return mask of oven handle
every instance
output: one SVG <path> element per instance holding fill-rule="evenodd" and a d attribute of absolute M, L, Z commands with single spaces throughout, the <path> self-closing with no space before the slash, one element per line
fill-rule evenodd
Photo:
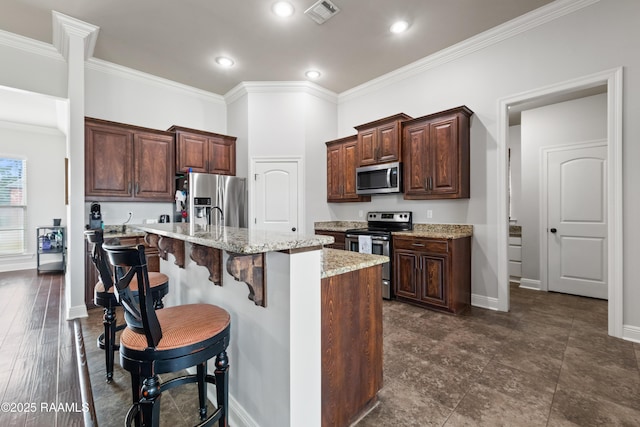
<path fill-rule="evenodd" d="M 385 236 L 370 236 L 372 240 L 373 241 L 390 241 L 390 238 Z M 352 235 L 349 234 L 345 235 L 346 240 L 347 239 L 353 239 L 357 241 L 359 235 Z M 370 235 L 363 235 L 365 236 L 369 236 Z"/>

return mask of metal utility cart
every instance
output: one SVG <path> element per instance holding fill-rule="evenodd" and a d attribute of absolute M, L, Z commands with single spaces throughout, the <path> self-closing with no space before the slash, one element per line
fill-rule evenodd
<path fill-rule="evenodd" d="M 64 226 L 42 226 L 36 228 L 37 242 L 37 270 L 38 274 L 42 272 L 54 272 L 59 271 L 66 272 L 66 231 Z"/>

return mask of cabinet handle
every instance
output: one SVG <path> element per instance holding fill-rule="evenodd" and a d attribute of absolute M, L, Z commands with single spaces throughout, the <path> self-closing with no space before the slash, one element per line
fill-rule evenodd
<path fill-rule="evenodd" d="M 426 245 L 424 244 L 416 243 L 412 243 L 412 246 L 420 247 L 424 247 Z"/>
<path fill-rule="evenodd" d="M 428 181 L 428 190 L 432 190 L 433 189 L 432 186 L 432 178 L 433 177 L 429 176 Z"/>
<path fill-rule="evenodd" d="M 131 194 L 132 190 L 132 182 L 129 182 L 128 185 L 128 191 L 127 189 L 128 194 Z"/>
<path fill-rule="evenodd" d="M 430 189 L 428 187 L 428 178 L 425 178 L 424 183 L 424 189 L 426 190 Z"/>
<path fill-rule="evenodd" d="M 135 187 L 135 194 L 139 194 L 139 182 L 136 182 Z"/>

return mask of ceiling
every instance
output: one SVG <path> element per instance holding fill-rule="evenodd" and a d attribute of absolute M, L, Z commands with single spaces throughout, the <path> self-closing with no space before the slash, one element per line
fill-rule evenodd
<path fill-rule="evenodd" d="M 296 12 L 290 18 L 281 18 L 271 13 L 272 0 L 1 0 L 0 29 L 52 44 L 52 10 L 100 27 L 93 57 L 222 95 L 243 81 L 305 81 L 304 71 L 313 68 L 323 73 L 315 83 L 336 93 L 340 93 L 462 41 L 549 3 L 554 0 L 331 0 L 342 10 L 321 26 L 303 14 L 315 0 L 290 0 Z M 392 34 L 388 28 L 397 19 L 407 20 L 411 26 L 403 34 Z M 233 57 L 236 65 L 227 69 L 220 68 L 213 59 L 222 55 Z"/>

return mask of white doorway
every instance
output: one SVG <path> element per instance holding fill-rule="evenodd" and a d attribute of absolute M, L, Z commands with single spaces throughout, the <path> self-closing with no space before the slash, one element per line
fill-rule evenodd
<path fill-rule="evenodd" d="M 303 222 L 299 218 L 303 218 L 302 205 L 301 158 L 267 158 L 265 159 L 254 159 L 252 165 L 251 183 L 253 198 L 250 220 L 251 228 L 285 232 L 304 232 L 300 228 Z"/>
<path fill-rule="evenodd" d="M 541 208 L 542 231 L 546 230 L 541 243 L 541 259 L 546 261 L 541 263 L 542 290 L 546 290 L 602 299 L 608 299 L 607 268 L 607 164 L 606 160 L 607 150 L 606 140 L 592 143 L 579 144 L 543 149 L 543 185 L 544 191 Z"/>
<path fill-rule="evenodd" d="M 622 67 L 591 75 L 500 99 L 498 105 L 497 165 L 498 169 L 498 225 L 497 229 L 498 271 L 498 297 L 496 308 L 502 311 L 509 311 L 508 237 L 508 157 L 507 144 L 509 132 L 509 108 L 525 103 L 605 85 L 607 89 L 607 196 L 607 234 L 608 334 L 617 337 L 622 337 L 623 327 L 623 254 L 622 238 L 623 234 L 622 207 Z"/>

